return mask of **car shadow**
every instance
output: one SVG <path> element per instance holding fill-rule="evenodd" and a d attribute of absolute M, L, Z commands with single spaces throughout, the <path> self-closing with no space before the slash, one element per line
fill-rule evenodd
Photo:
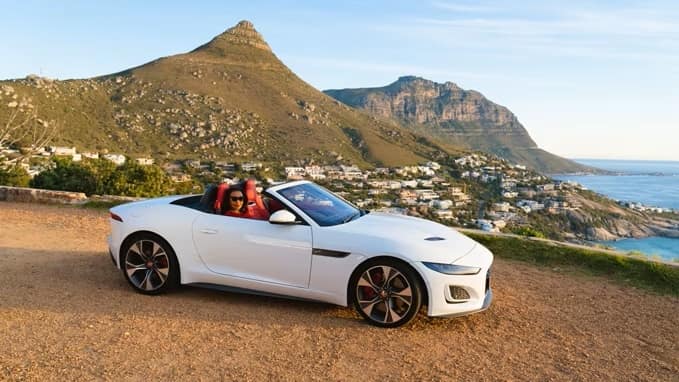
<path fill-rule="evenodd" d="M 278 325 L 285 327 L 305 325 L 311 327 L 322 326 L 378 329 L 367 324 L 353 309 L 325 303 L 248 294 L 188 286 L 180 286 L 161 295 L 149 296 L 135 292 L 118 269 L 114 267 L 108 253 L 98 251 L 46 250 L 0 247 L 0 309 L 16 308 L 66 313 L 86 313 L 113 316 L 158 317 L 241 324 Z M 482 314 L 452 319 L 426 317 L 425 307 L 413 324 L 406 326 L 412 330 L 463 330 L 470 327 L 496 327 L 501 318 L 490 310 Z"/>
<path fill-rule="evenodd" d="M 196 320 L 254 322 L 259 324 L 296 325 L 307 322 L 310 316 L 322 317 L 325 325 L 345 326 L 350 325 L 363 325 L 362 319 L 350 309 L 324 303 L 223 291 L 189 286 L 180 286 L 164 294 L 152 296 L 145 295 L 135 292 L 118 269 L 114 267 L 108 253 L 87 251 L 49 251 L 30 249 L 0 247 L 0 310 L 9 308 L 41 310 L 63 313 L 86 313 L 112 315 L 126 314 L 188 318 Z"/>

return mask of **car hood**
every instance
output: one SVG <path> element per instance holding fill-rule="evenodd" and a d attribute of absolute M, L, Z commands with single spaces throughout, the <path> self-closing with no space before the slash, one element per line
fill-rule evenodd
<path fill-rule="evenodd" d="M 366 252 L 381 252 L 385 251 L 400 255 L 414 261 L 424 261 L 444 263 L 452 263 L 469 253 L 479 244 L 450 227 L 424 219 L 401 215 L 373 212 L 351 222 L 333 227 L 336 232 L 345 234 L 345 246 L 362 248 L 347 248 L 348 250 Z"/>

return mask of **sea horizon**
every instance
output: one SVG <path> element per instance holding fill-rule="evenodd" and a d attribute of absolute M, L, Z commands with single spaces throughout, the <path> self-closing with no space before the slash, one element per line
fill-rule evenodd
<path fill-rule="evenodd" d="M 645 159 L 641 160 L 627 159 L 607 159 L 585 158 L 573 158 L 572 160 L 578 163 L 603 170 L 615 172 L 615 175 L 679 175 L 679 160 L 649 160 Z"/>

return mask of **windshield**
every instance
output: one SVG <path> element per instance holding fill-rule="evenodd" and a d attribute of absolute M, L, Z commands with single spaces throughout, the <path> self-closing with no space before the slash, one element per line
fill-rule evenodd
<path fill-rule="evenodd" d="M 361 210 L 322 187 L 312 183 L 306 183 L 290 187 L 277 192 L 292 203 L 315 221 L 319 226 L 330 226 L 345 223 L 362 216 Z"/>

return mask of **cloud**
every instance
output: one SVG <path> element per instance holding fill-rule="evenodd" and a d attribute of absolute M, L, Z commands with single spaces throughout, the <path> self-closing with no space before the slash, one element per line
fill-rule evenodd
<path fill-rule="evenodd" d="M 518 6 L 507 9 L 485 3 L 476 4 L 435 2 L 430 5 L 434 8 L 456 10 L 457 14 L 436 13 L 436 16 L 407 18 L 395 23 L 372 26 L 377 30 L 394 34 L 413 40 L 418 38 L 450 48 L 471 48 L 475 54 L 495 57 L 525 55 L 547 55 L 615 60 L 656 61 L 679 63 L 679 8 L 655 9 L 651 6 L 621 7 L 598 7 L 573 5 L 567 8 L 550 8 L 543 5 L 535 8 Z"/>
<path fill-rule="evenodd" d="M 469 3 L 462 4 L 458 2 L 454 3 L 446 2 L 434 2 L 430 5 L 435 8 L 444 10 L 449 11 L 458 12 L 481 13 L 498 12 L 506 9 L 495 6 L 487 5 L 480 5 L 476 3 L 469 4 Z"/>

